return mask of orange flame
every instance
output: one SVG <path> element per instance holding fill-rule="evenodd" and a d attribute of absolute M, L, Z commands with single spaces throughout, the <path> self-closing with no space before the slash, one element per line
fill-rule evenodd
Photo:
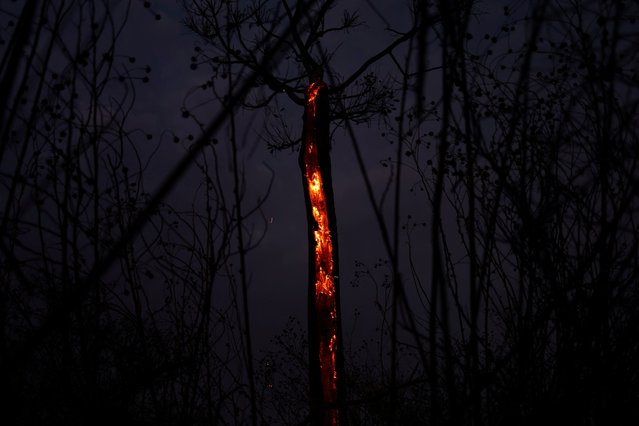
<path fill-rule="evenodd" d="M 318 143 L 328 144 L 328 141 L 318 141 L 316 132 L 317 106 L 316 102 L 319 91 L 327 86 L 320 80 L 311 83 L 308 87 L 307 92 L 306 136 L 304 157 L 305 175 L 308 187 L 313 216 L 316 223 L 313 230 L 315 245 L 315 299 L 318 323 L 320 372 L 324 405 L 326 409 L 325 416 L 325 425 L 339 425 L 337 403 L 337 374 L 336 363 L 337 335 L 337 314 L 335 294 L 333 249 L 329 224 L 326 199 L 318 155 Z"/>

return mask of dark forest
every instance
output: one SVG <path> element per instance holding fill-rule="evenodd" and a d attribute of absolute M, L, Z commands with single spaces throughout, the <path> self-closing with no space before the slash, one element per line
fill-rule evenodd
<path fill-rule="evenodd" d="M 535 425 L 637 425 L 639 419 L 639 3 L 619 0 L 97 0 L 7 0 L 0 3 L 0 422 L 5 425 Z"/>

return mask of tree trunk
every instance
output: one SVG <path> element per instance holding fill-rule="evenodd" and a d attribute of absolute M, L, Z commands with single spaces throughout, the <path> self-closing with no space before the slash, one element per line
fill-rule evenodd
<path fill-rule="evenodd" d="M 309 257 L 308 302 L 309 354 L 311 421 L 313 425 L 331 425 L 344 424 L 343 395 L 340 389 L 340 383 L 343 379 L 343 369 L 341 323 L 339 312 L 339 288 L 337 232 L 331 175 L 330 160 L 328 99 L 325 83 L 316 75 L 308 86 L 304 120 L 303 140 L 299 159 L 302 173 L 308 225 Z"/>

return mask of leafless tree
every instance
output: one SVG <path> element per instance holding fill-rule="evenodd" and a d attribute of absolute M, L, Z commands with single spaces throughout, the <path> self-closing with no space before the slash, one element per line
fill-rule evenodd
<path fill-rule="evenodd" d="M 551 411 L 570 424 L 596 424 L 636 417 L 637 376 L 625 366 L 636 364 L 637 234 L 637 135 L 634 123 L 637 118 L 636 20 L 639 10 L 628 2 L 611 2 L 542 0 L 533 2 L 507 2 L 502 5 L 466 1 L 413 2 L 413 26 L 397 35 L 398 44 L 380 52 L 380 58 L 392 58 L 399 84 L 397 114 L 382 137 L 392 139 L 392 156 L 379 163 L 391 170 L 385 188 L 374 188 L 366 161 L 341 90 L 346 82 L 332 67 L 322 44 L 305 44 L 304 36 L 313 40 L 313 21 L 301 12 L 307 31 L 289 45 L 293 67 L 262 75 L 249 109 L 273 104 L 281 93 L 299 104 L 307 78 L 317 64 L 334 76 L 330 110 L 349 133 L 384 242 L 384 259 L 372 266 L 358 264 L 357 279 L 376 285 L 381 325 L 379 357 L 362 365 L 347 361 L 350 380 L 347 402 L 351 422 L 403 424 L 418 421 L 428 424 L 529 424 L 550 420 Z M 222 76 L 257 68 L 252 32 L 267 32 L 270 24 L 296 16 L 296 7 L 283 3 L 254 3 L 243 9 L 226 2 L 197 2 L 190 25 L 203 39 L 200 58 Z M 273 126 L 278 143 L 271 141 L 272 148 L 296 146 L 299 138 Z M 284 357 L 305 347 L 287 341 L 281 341 Z M 369 104 L 381 115 L 392 110 Z M 390 199 L 394 215 L 383 215 Z M 327 22 L 327 15 L 308 13 Z"/>
<path fill-rule="evenodd" d="M 604 424 L 623 415 L 636 416 L 633 400 L 620 394 L 632 395 L 637 384 L 615 366 L 636 356 L 636 341 L 632 342 L 630 320 L 637 312 L 624 301 L 636 299 L 636 133 L 633 128 L 638 100 L 634 47 L 638 41 L 633 29 L 638 11 L 635 6 L 618 2 L 579 2 L 541 1 L 528 4 L 514 3 L 485 13 L 500 14 L 497 27 L 472 24 L 486 5 L 463 2 L 441 2 L 421 9 L 422 15 L 440 13 L 442 26 L 431 35 L 440 45 L 429 45 L 440 54 L 441 71 L 414 74 L 419 81 L 410 87 L 423 87 L 413 103 L 406 102 L 407 117 L 393 130 L 401 146 L 393 163 L 409 168 L 418 194 L 425 194 L 428 208 L 405 223 L 414 254 L 425 240 L 415 227 L 423 220 L 431 223 L 428 240 L 430 278 L 411 275 L 424 304 L 401 307 L 414 312 L 425 329 L 422 340 L 428 360 L 425 377 L 430 424 L 498 424 L 548 421 L 547 406 L 567 422 L 579 424 Z M 417 40 L 413 69 L 418 70 L 428 44 Z M 426 81 L 431 76 L 439 78 L 442 90 L 429 93 Z"/>
<path fill-rule="evenodd" d="M 148 9 L 149 20 L 160 19 L 149 3 L 40 0 L 2 6 L 2 61 L 0 65 L 0 208 L 0 283 L 0 365 L 3 418 L 13 424 L 78 424 L 122 421 L 154 424 L 229 423 L 246 424 L 245 408 L 250 405 L 243 359 L 247 359 L 243 340 L 237 338 L 248 327 L 234 327 L 246 308 L 237 290 L 246 287 L 245 254 L 260 241 L 259 233 L 251 233 L 245 222 L 259 216 L 261 201 L 247 199 L 232 123 L 227 121 L 228 111 L 221 114 L 192 145 L 193 136 L 173 138 L 186 146 L 184 158 L 153 194 L 144 189 L 159 143 L 169 143 L 172 131 L 152 133 L 133 126 L 138 87 L 152 77 L 150 66 L 137 65 L 138 59 L 122 45 L 121 35 L 132 12 Z M 188 208 L 172 206 L 166 195 L 192 163 L 197 165 L 193 178 L 199 185 Z M 229 175 L 217 167 L 221 156 L 236 155 Z M 229 122 L 229 138 L 218 145 L 211 135 Z"/>
<path fill-rule="evenodd" d="M 345 11 L 341 18 L 335 19 L 332 13 L 337 1 L 316 2 L 309 6 L 301 2 L 290 4 L 286 2 L 250 2 L 245 5 L 228 1 L 205 0 L 184 3 L 189 15 L 187 23 L 190 29 L 200 37 L 201 45 L 196 48 L 195 65 L 205 64 L 211 67 L 214 78 L 225 78 L 255 71 L 259 76 L 251 101 L 245 102 L 243 106 L 249 109 L 262 108 L 277 104 L 278 95 L 286 95 L 291 102 L 304 106 L 307 86 L 319 72 L 332 76 L 328 90 L 328 120 L 338 125 L 346 120 L 360 122 L 387 115 L 391 110 L 393 91 L 369 71 L 370 67 L 409 39 L 418 30 L 411 28 L 397 37 L 361 64 L 352 75 L 340 79 L 330 60 L 332 53 L 323 43 L 326 36 L 335 33 L 347 33 L 361 24 L 356 14 Z M 321 424 L 323 408 L 319 376 L 320 366 L 315 348 L 319 333 L 314 305 L 313 232 L 312 211 L 307 197 L 309 224 L 309 309 L 309 366 L 311 386 L 311 422 Z M 260 67 L 262 52 L 269 47 L 262 42 L 282 22 L 290 22 L 293 37 L 283 45 L 283 53 L 288 61 L 279 68 L 267 70 Z M 272 131 L 268 143 L 272 150 L 294 147 L 300 143 L 301 137 L 290 133 L 286 125 Z M 335 223 L 332 190 L 330 183 L 330 161 L 327 154 L 323 165 L 329 179 L 325 182 L 330 222 Z M 339 380 L 344 377 L 342 348 L 338 343 L 337 359 Z M 346 421 L 343 391 L 337 391 L 342 422 Z M 331 229 L 333 249 L 337 259 L 337 243 L 336 226 Z M 337 339 L 342 342 L 341 326 L 338 326 Z M 339 294 L 338 278 L 335 285 Z"/>

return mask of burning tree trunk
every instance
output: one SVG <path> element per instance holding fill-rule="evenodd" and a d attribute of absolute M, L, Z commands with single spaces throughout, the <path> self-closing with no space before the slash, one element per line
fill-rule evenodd
<path fill-rule="evenodd" d="M 338 266 L 337 234 L 331 177 L 330 160 L 328 102 L 325 84 L 318 73 L 308 86 L 304 119 L 303 144 L 300 153 L 300 165 L 303 176 L 308 224 L 309 252 L 308 324 L 309 332 L 309 360 L 312 422 L 316 425 L 338 425 L 343 413 L 339 408 L 342 397 L 338 381 L 342 380 L 341 331 L 339 316 Z"/>

